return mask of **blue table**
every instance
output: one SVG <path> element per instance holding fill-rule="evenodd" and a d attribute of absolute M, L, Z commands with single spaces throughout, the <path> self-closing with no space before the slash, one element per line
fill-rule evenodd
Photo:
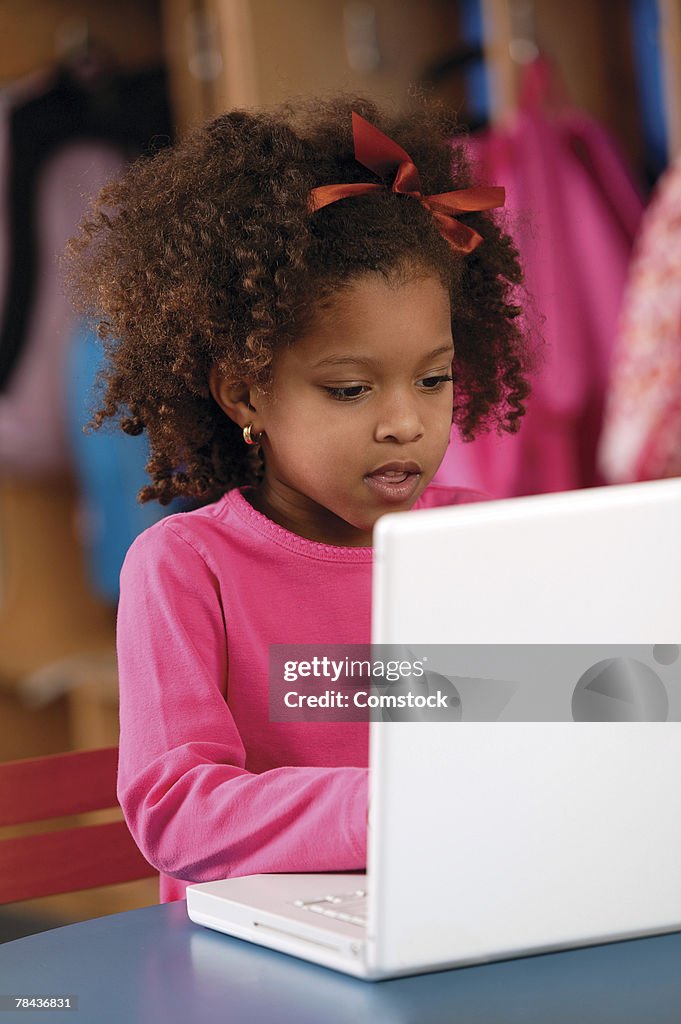
<path fill-rule="evenodd" d="M 29 993 L 78 996 L 79 1009 L 68 1012 L 56 1010 L 0 1012 L 0 1024 L 40 1021 L 44 1024 L 228 1024 L 352 1024 L 398 1022 L 421 1024 L 652 1024 L 681 1023 L 681 933 L 532 957 L 376 983 L 364 982 L 194 925 L 187 919 L 184 901 L 137 910 L 67 926 L 0 945 L 0 995 Z"/>

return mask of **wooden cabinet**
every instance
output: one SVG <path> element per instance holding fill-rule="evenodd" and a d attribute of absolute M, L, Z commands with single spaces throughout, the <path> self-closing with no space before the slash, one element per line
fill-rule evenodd
<path fill-rule="evenodd" d="M 367 93 L 387 103 L 403 104 L 411 85 L 418 81 L 427 63 L 455 46 L 458 38 L 456 4 L 433 0 L 376 0 L 372 3 L 335 0 L 222 0 L 168 0 L 164 5 L 165 36 L 174 98 L 180 128 L 233 107 L 269 106 L 294 95 L 349 90 Z"/>
<path fill-rule="evenodd" d="M 383 101 L 404 105 L 427 64 L 452 52 L 460 43 L 458 0 L 376 0 L 372 3 L 335 0 L 164 0 L 163 19 L 174 106 L 180 130 L 230 107 L 271 105 L 288 97 L 346 89 L 364 92 Z M 553 62 L 571 102 L 607 125 L 635 167 L 643 163 L 642 116 L 635 69 L 629 0 L 480 0 L 493 121 L 506 116 L 517 104 L 519 71 L 528 40 L 538 42 Z M 660 24 L 661 68 L 670 153 L 677 153 L 681 144 L 681 0 L 650 0 L 656 6 Z"/>
<path fill-rule="evenodd" d="M 160 5 L 158 0 L 118 0 L 114 3 L 91 0 L 2 0 L 0 7 L 0 84 L 5 84 L 40 69 L 48 68 L 56 60 L 86 44 L 97 46 L 123 67 L 142 68 L 163 60 Z"/>

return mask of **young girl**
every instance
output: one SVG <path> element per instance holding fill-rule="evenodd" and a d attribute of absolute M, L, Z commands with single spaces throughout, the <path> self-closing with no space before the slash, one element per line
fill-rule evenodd
<path fill-rule="evenodd" d="M 431 483 L 448 445 L 453 421 L 465 439 L 490 422 L 514 432 L 524 411 L 529 358 L 510 296 L 521 276 L 513 244 L 486 211 L 502 204 L 502 189 L 472 189 L 466 162 L 446 117 L 427 108 L 412 118 L 393 117 L 366 99 L 343 96 L 260 113 L 226 112 L 173 147 L 144 159 L 101 192 L 70 251 L 71 278 L 81 305 L 97 316 L 108 359 L 104 402 L 91 421 L 95 429 L 122 410 L 121 429 L 132 435 L 147 430 L 152 453 L 141 501 L 191 495 L 205 504 L 167 517 L 142 533 L 129 549 L 122 571 L 118 623 L 121 732 L 118 796 L 131 831 L 147 859 L 161 871 L 161 900 L 182 899 L 187 883 L 261 872 L 345 871 L 364 868 L 366 854 L 368 730 L 366 722 L 269 722 L 268 666 L 270 644 L 369 644 L 373 524 L 385 513 L 477 499 L 475 494 Z"/>

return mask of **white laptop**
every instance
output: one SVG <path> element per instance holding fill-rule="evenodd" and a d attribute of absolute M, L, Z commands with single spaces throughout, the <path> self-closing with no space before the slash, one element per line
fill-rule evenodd
<path fill-rule="evenodd" d="M 387 515 L 376 524 L 372 643 L 395 644 L 416 653 L 426 645 L 468 656 L 457 676 L 462 712 L 448 721 L 372 721 L 370 728 L 370 821 L 367 875 L 299 874 L 260 875 L 192 885 L 187 890 L 188 914 L 196 923 L 365 979 L 375 980 L 681 929 L 681 712 L 678 679 L 681 636 L 681 479 L 594 489 Z M 599 702 L 616 709 L 627 704 L 627 696 L 578 669 L 573 654 L 592 644 L 599 664 L 613 664 L 621 649 L 634 644 L 637 664 L 655 692 L 639 717 L 587 712 Z M 555 656 L 530 702 L 523 667 L 535 646 L 545 654 L 551 645 Z M 504 692 L 485 720 L 472 714 L 470 696 L 494 678 Z M 494 670 L 478 666 L 478 689 L 470 690 L 477 662 L 491 651 L 503 652 Z M 534 716 L 526 711 L 550 694 L 549 710 Z"/>

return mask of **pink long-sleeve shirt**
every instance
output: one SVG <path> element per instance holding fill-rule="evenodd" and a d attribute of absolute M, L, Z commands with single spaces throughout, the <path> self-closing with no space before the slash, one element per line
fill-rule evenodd
<path fill-rule="evenodd" d="M 365 867 L 368 787 L 368 722 L 269 722 L 269 647 L 271 643 L 370 644 L 372 548 L 327 545 L 298 537 L 255 510 L 238 487 L 204 508 L 168 516 L 141 533 L 130 546 L 122 570 L 117 626 L 120 708 L 118 798 L 133 836 L 148 861 L 160 870 L 162 902 L 183 898 L 188 883 L 262 872 L 310 872 L 356 870 Z M 431 483 L 414 508 L 485 500 L 480 493 Z"/>

